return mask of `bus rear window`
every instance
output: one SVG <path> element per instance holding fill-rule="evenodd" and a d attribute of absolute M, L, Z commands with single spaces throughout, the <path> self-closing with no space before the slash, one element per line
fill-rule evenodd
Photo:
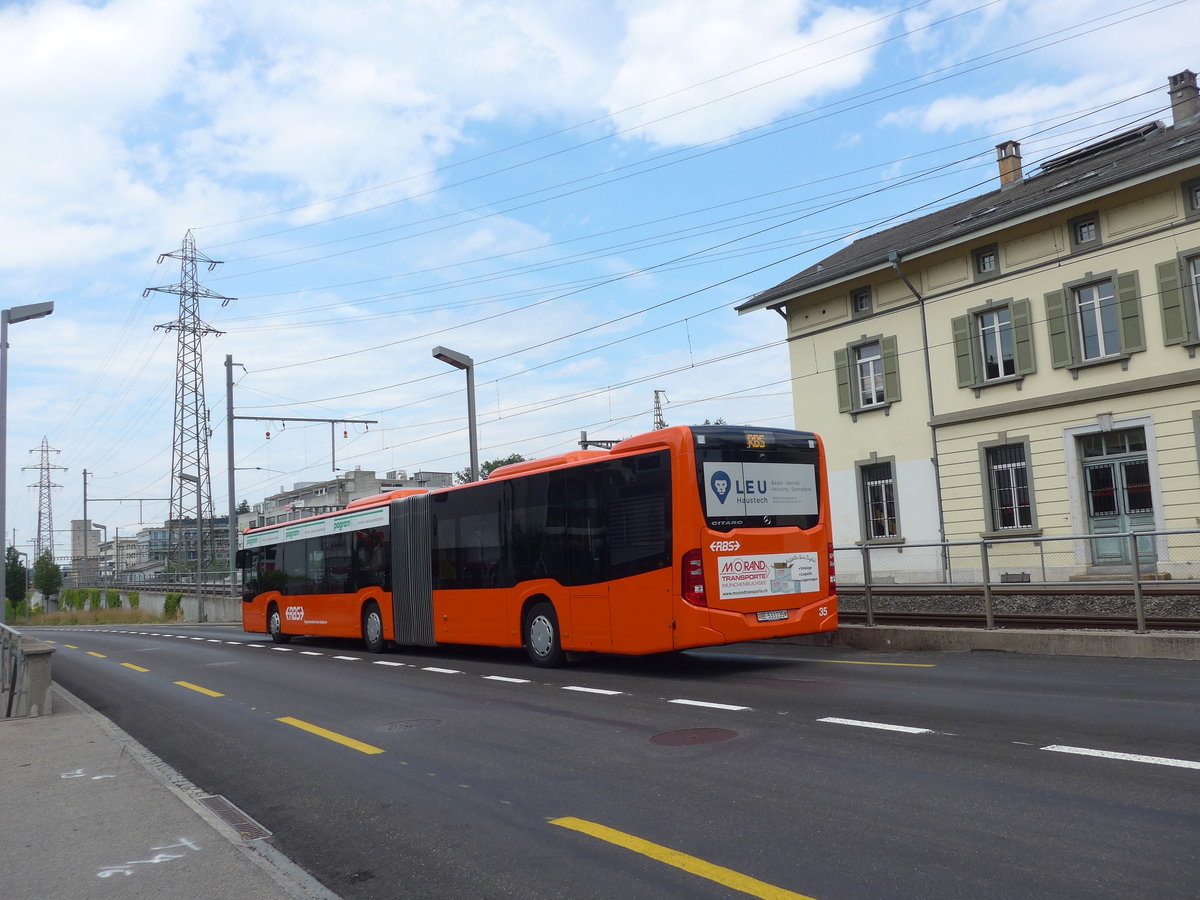
<path fill-rule="evenodd" d="M 700 501 L 708 527 L 720 530 L 739 528 L 794 526 L 807 529 L 819 524 L 820 509 L 819 446 L 814 435 L 803 432 L 775 430 L 759 431 L 726 427 L 693 427 Z"/>

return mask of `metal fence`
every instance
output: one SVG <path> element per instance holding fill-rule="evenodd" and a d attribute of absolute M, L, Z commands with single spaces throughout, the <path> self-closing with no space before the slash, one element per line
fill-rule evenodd
<path fill-rule="evenodd" d="M 1152 531 L 1046 537 L 998 538 L 956 542 L 868 544 L 834 548 L 839 587 L 862 590 L 869 625 L 879 597 L 887 597 L 898 612 L 962 612 L 974 602 L 966 598 L 981 597 L 988 627 L 992 627 L 998 610 L 1011 614 L 1126 616 L 1136 620 L 1138 632 L 1146 631 L 1147 599 L 1151 599 L 1153 615 L 1167 619 L 1200 619 L 1200 530 Z"/>

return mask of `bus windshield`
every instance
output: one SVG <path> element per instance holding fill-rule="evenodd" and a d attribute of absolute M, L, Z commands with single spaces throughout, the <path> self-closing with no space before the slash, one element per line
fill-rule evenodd
<path fill-rule="evenodd" d="M 815 435 L 805 432 L 772 430 L 768 431 L 718 426 L 693 426 L 693 432 L 700 499 L 707 525 L 715 530 L 793 526 L 805 529 L 816 527 L 820 521 L 819 443 Z"/>

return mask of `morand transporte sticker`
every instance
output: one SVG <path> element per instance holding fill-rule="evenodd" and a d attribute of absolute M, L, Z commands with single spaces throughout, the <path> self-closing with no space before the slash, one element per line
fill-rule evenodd
<path fill-rule="evenodd" d="M 814 592 L 820 589 L 820 576 L 818 564 L 818 553 L 726 556 L 718 557 L 719 596 L 722 600 L 776 595 Z"/>

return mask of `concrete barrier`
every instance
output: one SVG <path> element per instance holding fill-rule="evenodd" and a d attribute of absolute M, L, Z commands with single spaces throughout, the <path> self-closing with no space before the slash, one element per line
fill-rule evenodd
<path fill-rule="evenodd" d="M 921 626 L 883 626 L 841 625 L 837 631 L 787 639 L 787 643 L 830 646 L 879 651 L 915 651 L 964 652 L 974 650 L 990 650 L 1042 655 L 1086 656 L 1126 658 L 1200 660 L 1200 633 L 1162 632 L 1139 634 L 1131 632 L 1016 629 L 980 629 Z"/>

